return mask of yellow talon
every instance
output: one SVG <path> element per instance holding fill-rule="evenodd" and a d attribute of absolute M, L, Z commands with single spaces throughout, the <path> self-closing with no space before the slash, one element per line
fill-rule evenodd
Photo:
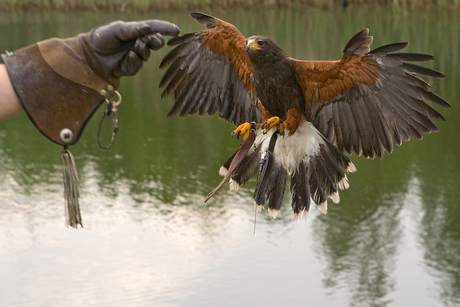
<path fill-rule="evenodd" d="M 244 134 L 243 140 L 246 140 L 248 137 L 251 130 L 254 130 L 259 127 L 258 126 L 255 122 L 250 123 L 246 122 L 237 127 L 232 133 L 231 136 L 236 135 L 236 136 L 238 139 L 241 134 Z"/>
<path fill-rule="evenodd" d="M 262 124 L 262 128 L 265 129 L 265 133 L 272 129 L 274 127 L 278 125 L 279 125 L 280 121 L 278 116 L 277 118 L 276 116 L 268 119 Z"/>

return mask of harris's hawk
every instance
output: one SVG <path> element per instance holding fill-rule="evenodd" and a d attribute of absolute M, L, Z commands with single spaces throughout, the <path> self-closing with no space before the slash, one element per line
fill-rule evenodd
<path fill-rule="evenodd" d="M 176 47 L 168 53 L 162 61 L 160 68 L 168 67 L 161 81 L 160 87 L 166 87 L 162 96 L 174 96 L 175 103 L 168 116 L 178 113 L 182 116 L 197 113 L 201 115 L 218 113 L 220 117 L 238 126 L 233 134 L 244 135 L 245 143 L 223 166 L 219 172 L 225 177 L 221 184 L 208 196 L 207 201 L 231 176 L 231 188 L 236 189 L 259 171 L 255 195 L 255 209 L 259 211 L 267 201 L 270 216 L 276 217 L 282 203 L 287 177 L 289 177 L 294 218 L 307 217 L 311 199 L 324 214 L 327 210 L 327 197 L 339 203 L 338 188 L 348 188 L 346 173 L 355 171 L 355 167 L 344 153 L 363 155 L 368 158 L 383 157 L 385 151 L 393 152 L 393 141 L 398 145 L 412 138 L 421 139 L 423 134 L 438 130 L 432 119 L 444 120 L 443 116 L 426 102 L 430 101 L 445 107 L 451 107 L 444 99 L 433 93 L 429 84 L 415 74 L 442 79 L 443 74 L 431 69 L 409 63 L 433 60 L 434 56 L 417 53 L 394 53 L 407 47 L 408 43 L 389 44 L 370 51 L 372 39 L 367 28 L 353 36 L 345 46 L 340 61 L 305 61 L 292 58 L 266 36 L 252 36 L 246 39 L 233 25 L 217 18 L 199 13 L 191 13 L 191 17 L 206 26 L 205 30 L 172 38 L 167 44 Z"/>

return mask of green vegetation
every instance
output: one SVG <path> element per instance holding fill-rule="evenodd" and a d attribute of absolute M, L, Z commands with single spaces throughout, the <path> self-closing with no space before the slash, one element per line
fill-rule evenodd
<path fill-rule="evenodd" d="M 460 10 L 460 0 L 354 0 L 0 0 L 0 11 L 28 10 L 58 10 L 62 11 L 77 10 L 111 11 L 124 12 L 144 12 L 152 10 L 168 10 L 172 9 L 179 10 L 201 9 L 208 8 L 219 8 L 224 9 L 237 7 L 250 8 L 261 7 L 265 8 L 282 7 L 313 7 L 325 9 L 332 9 L 335 7 L 340 7 L 346 2 L 348 6 L 366 6 L 370 7 L 381 6 L 391 6 L 397 11 L 421 11 Z"/>

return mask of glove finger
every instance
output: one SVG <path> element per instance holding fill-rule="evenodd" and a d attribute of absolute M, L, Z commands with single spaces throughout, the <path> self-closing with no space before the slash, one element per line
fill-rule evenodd
<path fill-rule="evenodd" d="M 168 35 L 177 35 L 180 33 L 180 29 L 175 25 L 166 21 L 156 20 L 147 20 L 149 21 L 131 22 L 116 21 L 104 26 L 94 29 L 92 40 L 96 47 L 102 49 L 113 49 L 118 47 L 121 41 L 130 41 L 146 35 L 150 35 L 158 33 Z M 158 49 L 156 43 L 152 49 Z"/>
<path fill-rule="evenodd" d="M 121 41 L 131 41 L 145 35 L 154 33 L 150 25 L 144 22 L 130 22 L 116 21 L 104 26 L 100 27 L 96 29 L 98 39 L 105 42 L 110 42 L 114 44 Z"/>
<path fill-rule="evenodd" d="M 114 28 L 120 30 L 114 33 L 119 33 L 118 38 L 124 41 L 131 40 L 146 35 L 159 33 L 161 34 L 174 36 L 180 34 L 180 29 L 174 24 L 165 21 L 157 20 L 146 20 L 148 21 L 130 22 L 121 22 L 121 21 L 113 23 Z"/>
<path fill-rule="evenodd" d="M 120 22 L 118 25 L 119 29 L 117 37 L 123 41 L 127 41 L 135 39 L 149 33 L 151 30 L 148 24 L 147 24 L 143 22 Z"/>
<path fill-rule="evenodd" d="M 145 23 L 150 27 L 151 31 L 149 34 L 159 33 L 163 35 L 167 35 L 174 36 L 178 35 L 180 32 L 180 30 L 178 26 L 172 23 L 166 21 L 158 20 L 147 20 L 142 22 Z"/>
<path fill-rule="evenodd" d="M 126 23 L 122 21 L 116 21 L 109 24 L 94 29 L 89 33 L 91 34 L 90 38 L 94 46 L 99 49 L 104 50 L 110 50 L 119 48 L 122 42 L 131 41 L 137 38 L 142 35 L 142 31 L 149 31 L 149 26 L 146 24 L 144 24 L 144 30 L 140 28 L 137 22 L 132 22 Z"/>
<path fill-rule="evenodd" d="M 137 39 L 134 48 L 135 52 L 140 58 L 142 61 L 146 61 L 149 59 L 150 55 L 150 50 L 148 46 L 142 39 Z"/>
<path fill-rule="evenodd" d="M 153 50 L 156 50 L 160 48 L 164 45 L 164 39 L 162 35 L 158 33 L 155 34 L 146 36 L 145 36 L 140 39 L 147 45 L 147 47 Z"/>
<path fill-rule="evenodd" d="M 135 75 L 141 68 L 143 64 L 143 62 L 141 58 L 133 51 L 129 51 L 129 52 L 123 59 L 120 63 L 120 64 L 114 73 L 115 77 L 130 76 Z"/>

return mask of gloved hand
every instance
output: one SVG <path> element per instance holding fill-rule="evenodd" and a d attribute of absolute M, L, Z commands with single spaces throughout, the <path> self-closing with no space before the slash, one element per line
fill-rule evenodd
<path fill-rule="evenodd" d="M 150 56 L 150 49 L 155 50 L 163 46 L 164 42 L 162 35 L 178 35 L 180 30 L 177 26 L 166 21 L 152 20 L 135 22 L 127 22 L 117 21 L 94 29 L 87 33 L 72 38 L 62 39 L 55 38 L 39 42 L 11 53 L 1 56 L 7 68 L 10 79 L 25 111 L 38 130 L 51 140 L 62 145 L 71 145 L 77 141 L 89 119 L 104 100 L 112 97 L 119 86 L 121 76 L 131 76 L 138 72 L 142 65 Z M 62 139 L 61 132 L 65 130 L 71 132 L 69 138 L 69 133 Z"/>
<path fill-rule="evenodd" d="M 164 40 L 161 34 L 174 36 L 179 34 L 180 31 L 178 27 L 168 22 L 156 20 L 149 20 L 147 21 L 134 22 L 126 23 L 121 21 L 117 21 L 94 29 L 87 34 L 80 35 L 78 38 L 78 46 L 83 52 L 90 67 L 97 73 L 104 77 L 113 85 L 117 87 L 118 79 L 123 76 L 131 76 L 137 73 L 142 66 L 143 61 L 147 61 L 150 55 L 150 49 L 156 50 L 164 45 Z"/>

